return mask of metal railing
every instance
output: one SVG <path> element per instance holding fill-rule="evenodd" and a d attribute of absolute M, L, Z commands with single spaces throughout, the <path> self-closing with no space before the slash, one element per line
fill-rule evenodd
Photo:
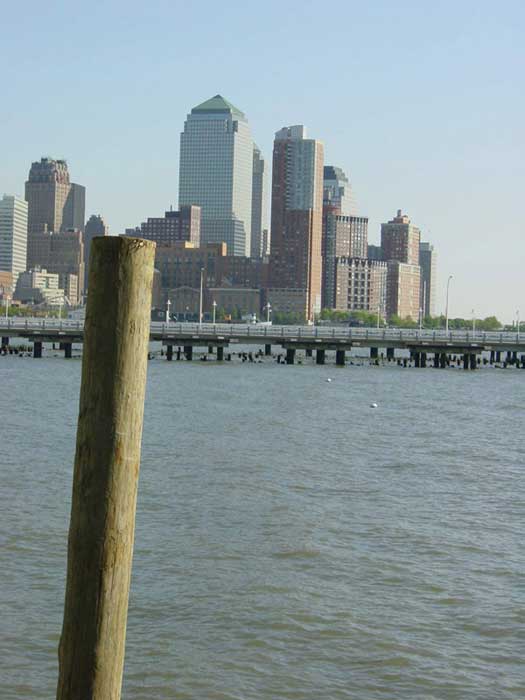
<path fill-rule="evenodd" d="M 457 331 L 407 329 L 315 326 L 281 326 L 260 324 L 246 324 L 158 322 L 151 322 L 151 336 L 160 338 L 172 336 L 194 338 L 251 338 L 267 339 L 276 341 L 280 339 L 295 340 L 321 340 L 353 341 L 357 342 L 368 341 L 409 343 L 413 341 L 422 342 L 457 343 L 462 342 L 473 343 L 525 343 L 523 336 L 519 332 Z M 83 334 L 84 321 L 80 320 L 45 318 L 11 318 L 0 317 L 0 332 L 14 331 L 71 332 L 79 335 Z"/>

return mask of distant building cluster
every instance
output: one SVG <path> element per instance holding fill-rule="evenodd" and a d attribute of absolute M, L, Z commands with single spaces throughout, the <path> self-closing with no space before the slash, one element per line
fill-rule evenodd
<path fill-rule="evenodd" d="M 311 321 L 323 309 L 372 312 L 385 319 L 395 315 L 414 320 L 435 313 L 436 257 L 433 245 L 421 241 L 421 232 L 402 211 L 381 226 L 380 246 L 368 242 L 368 218 L 358 212 L 351 183 L 341 166 L 325 165 L 322 142 L 308 138 L 304 125 L 285 126 L 275 133 L 270 188 L 267 162 L 252 138 L 246 114 L 218 94 L 192 109 L 187 116 L 180 140 L 178 210 L 171 208 L 161 216 L 152 216 L 122 234 L 156 241 L 155 305 L 180 315 L 197 313 L 201 283 L 204 290 L 204 308 L 208 314 L 217 307 L 229 314 L 289 312 Z M 100 214 L 85 216 L 86 188 L 71 182 L 67 161 L 42 158 L 31 165 L 23 199 L 7 194 L 0 201 L 0 295 L 39 305 L 81 305 L 89 292 L 88 268 L 92 238 L 109 235 L 108 227 Z"/>

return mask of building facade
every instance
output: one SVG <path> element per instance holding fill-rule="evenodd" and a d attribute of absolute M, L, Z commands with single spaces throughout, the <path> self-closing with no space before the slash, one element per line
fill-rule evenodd
<path fill-rule="evenodd" d="M 321 308 L 321 255 L 323 188 L 323 146 L 319 141 L 307 139 L 305 126 L 297 125 L 281 129 L 275 136 L 273 156 L 270 273 L 270 287 L 268 299 L 276 311 L 283 311 L 292 307 L 311 321 Z"/>
<path fill-rule="evenodd" d="M 437 265 L 436 252 L 433 245 L 427 242 L 420 242 L 419 256 L 421 271 L 421 307 L 425 316 L 435 316 L 436 293 L 437 281 L 436 283 Z"/>
<path fill-rule="evenodd" d="M 87 292 L 88 283 L 89 261 L 91 245 L 93 238 L 99 236 L 105 236 L 109 235 L 109 228 L 101 215 L 91 215 L 85 226 L 83 242 L 84 242 L 84 261 L 85 265 L 84 278 L 84 288 Z"/>
<path fill-rule="evenodd" d="M 164 217 L 150 217 L 138 227 L 131 229 L 126 229 L 125 236 L 135 236 L 156 242 L 159 245 L 168 245 L 178 242 L 189 242 L 195 247 L 199 247 L 201 240 L 201 208 L 197 206 L 182 206 L 179 211 L 166 211 Z"/>
<path fill-rule="evenodd" d="M 346 216 L 335 214 L 324 206 L 322 248 L 322 308 L 335 308 L 334 289 L 334 280 L 336 258 L 366 258 L 368 247 L 368 218 L 364 217 Z"/>
<path fill-rule="evenodd" d="M 397 210 L 397 216 L 387 223 L 381 224 L 381 246 L 383 253 L 383 259 L 387 261 L 393 260 L 412 265 L 419 265 L 419 257 L 420 229 L 413 225 L 408 216 L 404 215 L 401 210 Z"/>
<path fill-rule="evenodd" d="M 44 268 L 37 268 L 33 270 L 26 271 L 20 274 L 15 288 L 14 299 L 27 304 L 45 304 L 51 306 L 56 306 L 63 305 L 65 301 L 64 296 L 64 289 L 60 287 L 59 280 L 59 275 L 55 273 L 51 273 Z"/>
<path fill-rule="evenodd" d="M 335 259 L 333 287 L 333 308 L 342 311 L 364 311 L 378 313 L 383 319 L 386 311 L 387 266 L 385 262 L 371 261 L 365 258 L 339 257 Z"/>
<path fill-rule="evenodd" d="M 73 227 L 83 232 L 85 217 L 85 187 L 71 182 L 68 167 L 65 160 L 56 160 L 49 158 L 41 158 L 41 160 L 32 163 L 27 181 L 25 185 L 25 198 L 28 203 L 28 234 L 29 238 L 35 233 L 46 231 L 59 232 Z"/>
<path fill-rule="evenodd" d="M 259 148 L 254 143 L 253 150 L 252 204 L 251 235 L 251 258 L 261 258 L 269 254 L 268 243 L 267 196 L 267 186 L 266 165 Z"/>
<path fill-rule="evenodd" d="M 78 279 L 77 296 L 70 299 L 71 305 L 79 305 L 82 301 L 82 295 L 84 288 L 84 276 L 85 272 L 83 238 L 82 232 L 78 230 L 71 230 L 58 233 L 47 232 L 35 233 L 28 238 L 28 260 L 27 265 L 28 269 L 45 268 L 48 273 L 55 274 L 74 274 Z"/>
<path fill-rule="evenodd" d="M 345 216 L 356 216 L 357 212 L 352 189 L 349 181 L 345 173 L 341 168 L 330 165 L 326 165 L 323 170 L 323 206 L 335 213 Z"/>
<path fill-rule="evenodd" d="M 253 142 L 246 116 L 219 94 L 192 109 L 186 120 L 180 143 L 179 207 L 197 205 L 201 207 L 201 243 L 227 243 L 229 254 L 249 256 L 251 251 L 252 195 L 253 169 Z"/>
<path fill-rule="evenodd" d="M 395 315 L 403 319 L 407 318 L 413 321 L 418 321 L 420 313 L 420 269 L 419 265 L 408 264 L 390 259 L 387 264 L 388 268 L 387 277 L 387 291 L 386 306 L 387 318 Z"/>
<path fill-rule="evenodd" d="M 28 223 L 28 206 L 26 201 L 14 196 L 4 195 L 0 202 L 0 270 L 11 273 L 15 285 L 19 275 L 27 269 L 27 245 Z"/>

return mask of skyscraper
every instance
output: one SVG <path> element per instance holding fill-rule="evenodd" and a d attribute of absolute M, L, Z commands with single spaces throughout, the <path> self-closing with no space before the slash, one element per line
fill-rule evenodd
<path fill-rule="evenodd" d="M 306 138 L 306 128 L 300 125 L 283 128 L 275 134 L 273 161 L 271 228 L 270 288 L 268 292 L 268 298 L 275 310 L 294 311 L 304 314 L 307 319 L 313 320 L 313 315 L 321 309 L 321 252 L 323 185 L 323 145 L 318 141 Z"/>
<path fill-rule="evenodd" d="M 258 258 L 268 254 L 267 227 L 268 229 L 267 216 L 267 188 L 266 165 L 259 148 L 254 144 L 253 149 L 253 171 L 252 194 L 251 246 L 251 257 Z"/>
<path fill-rule="evenodd" d="M 15 287 L 19 274 L 26 270 L 27 260 L 28 207 L 26 201 L 14 196 L 4 195 L 0 202 L 0 270 L 12 273 L 12 285 Z"/>
<path fill-rule="evenodd" d="M 383 252 L 383 256 L 386 261 L 393 260 L 412 265 L 419 265 L 419 257 L 420 229 L 413 225 L 408 216 L 404 215 L 401 210 L 397 210 L 397 216 L 387 223 L 381 224 L 381 245 Z"/>
<path fill-rule="evenodd" d="M 83 231 L 85 216 L 85 190 L 83 186 L 71 183 L 67 163 L 63 160 L 56 160 L 49 158 L 41 158 L 41 160 L 32 163 L 28 179 L 25 185 L 25 198 L 28 203 L 28 234 L 30 239 L 33 234 L 38 234 L 44 231 L 58 233 L 64 230 L 72 228 Z"/>
<path fill-rule="evenodd" d="M 421 273 L 421 307 L 425 316 L 435 316 L 436 283 L 437 267 L 436 252 L 433 245 L 427 242 L 421 242 L 419 250 Z"/>
<path fill-rule="evenodd" d="M 85 226 L 84 237 L 84 260 L 85 264 L 84 287 L 87 291 L 88 279 L 89 263 L 90 249 L 93 238 L 97 236 L 105 236 L 109 235 L 109 228 L 101 215 L 91 215 Z"/>
<path fill-rule="evenodd" d="M 331 165 L 326 165 L 323 170 L 323 204 L 324 208 L 341 215 L 348 216 L 356 216 L 357 212 L 353 196 L 352 188 L 346 175 L 342 169 Z"/>
<path fill-rule="evenodd" d="M 246 115 L 220 95 L 216 96 L 193 108 L 187 117 L 181 137 L 179 187 L 179 208 L 188 205 L 197 205 L 201 207 L 201 243 L 226 243 L 229 255 L 249 256 L 251 251 L 252 193 L 253 167 L 253 143 Z"/>
<path fill-rule="evenodd" d="M 334 288 L 336 259 L 342 257 L 350 259 L 366 259 L 368 246 L 368 217 L 344 216 L 327 211 L 324 206 L 323 223 L 322 256 L 323 265 L 322 304 L 323 308 L 335 308 Z M 348 269 L 352 271 L 358 268 L 350 265 Z"/>

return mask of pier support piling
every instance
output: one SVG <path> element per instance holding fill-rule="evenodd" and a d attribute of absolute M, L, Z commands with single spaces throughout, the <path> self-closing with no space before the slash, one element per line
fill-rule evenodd
<path fill-rule="evenodd" d="M 295 364 L 294 363 L 295 357 L 295 349 L 293 348 L 287 348 L 286 351 L 286 364 L 291 365 Z"/>
<path fill-rule="evenodd" d="M 186 360 L 191 361 L 193 357 L 193 346 L 189 345 L 191 346 L 184 346 L 184 354 L 186 358 Z"/>
<path fill-rule="evenodd" d="M 308 357 L 312 357 L 313 353 L 313 352 L 312 348 L 307 348 L 305 351 L 305 356 Z"/>
<path fill-rule="evenodd" d="M 8 347 L 9 345 L 9 337 L 7 337 L 3 336 L 1 339 L 1 346 L 4 347 Z"/>
<path fill-rule="evenodd" d="M 421 354 L 418 352 L 414 352 L 413 355 L 415 366 L 417 368 L 421 367 Z"/>
<path fill-rule="evenodd" d="M 265 356 L 271 356 L 271 344 L 265 344 L 264 348 L 264 352 Z"/>
<path fill-rule="evenodd" d="M 345 350 L 341 349 L 337 350 L 336 351 L 336 365 L 339 366 L 345 366 Z"/>
<path fill-rule="evenodd" d="M 72 343 L 68 342 L 64 343 L 63 342 L 64 355 L 66 359 L 71 359 L 72 357 Z"/>
<path fill-rule="evenodd" d="M 395 358 L 395 348 L 391 347 L 388 347 L 386 350 L 387 361 L 393 361 Z"/>
<path fill-rule="evenodd" d="M 68 549 L 67 579 L 62 633 L 60 641 L 57 700 L 120 700 L 121 692 L 140 456 L 150 322 L 151 295 L 155 244 L 140 239 L 108 236 L 94 238 L 91 245 L 89 283 L 90 294 L 87 303 L 78 424 Z"/>
<path fill-rule="evenodd" d="M 325 350 L 323 349 L 317 349 L 316 352 L 316 364 L 320 365 L 324 365 L 325 363 Z"/>
<path fill-rule="evenodd" d="M 36 358 L 41 358 L 42 356 L 42 351 L 43 345 L 42 341 L 35 341 L 33 345 L 33 357 Z"/>
<path fill-rule="evenodd" d="M 472 353 L 470 355 L 470 369 L 473 370 L 477 369 L 477 359 L 476 354 Z"/>
<path fill-rule="evenodd" d="M 223 361 L 224 359 L 224 347 L 222 346 L 217 346 L 217 361 Z"/>
<path fill-rule="evenodd" d="M 370 350 L 370 358 L 373 359 L 378 359 L 378 348 L 376 347 L 371 347 Z"/>
<path fill-rule="evenodd" d="M 172 361 L 173 359 L 173 347 L 172 345 L 168 345 L 167 347 L 166 356 L 168 361 Z"/>

